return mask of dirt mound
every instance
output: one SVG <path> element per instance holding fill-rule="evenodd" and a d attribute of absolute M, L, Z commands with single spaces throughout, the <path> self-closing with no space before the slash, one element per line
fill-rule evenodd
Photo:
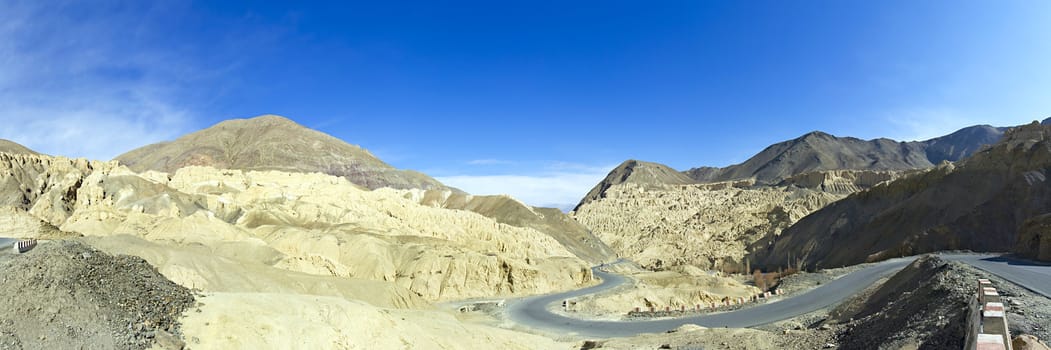
<path fill-rule="evenodd" d="M 938 349 L 961 348 L 964 340 L 968 301 L 972 297 L 972 290 L 966 287 L 973 285 L 973 274 L 958 263 L 951 263 L 935 256 L 926 256 L 917 260 L 878 287 L 844 303 L 831 313 L 830 319 L 848 322 L 839 336 L 839 343 L 842 349 L 896 349 L 901 348 Z"/>
<path fill-rule="evenodd" d="M 74 241 L 45 242 L 25 254 L 14 255 L 6 249 L 0 252 L 0 301 L 0 349 L 78 349 L 88 344 L 92 349 L 146 349 L 161 338 L 169 340 L 180 333 L 179 324 L 176 320 L 185 309 L 194 304 L 194 297 L 191 291 L 168 280 L 141 258 L 123 255 L 113 256 Z"/>

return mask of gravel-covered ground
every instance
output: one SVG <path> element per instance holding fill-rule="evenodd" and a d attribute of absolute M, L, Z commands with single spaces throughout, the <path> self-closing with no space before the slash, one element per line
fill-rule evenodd
<path fill-rule="evenodd" d="M 129 256 L 112 256 L 75 241 L 42 242 L 37 248 L 23 254 L 14 254 L 4 248 L 0 256 L 0 349 L 145 349 L 156 344 L 168 348 L 180 348 L 178 316 L 195 302 L 191 291 L 170 281 L 158 273 L 156 269 L 140 258 Z"/>

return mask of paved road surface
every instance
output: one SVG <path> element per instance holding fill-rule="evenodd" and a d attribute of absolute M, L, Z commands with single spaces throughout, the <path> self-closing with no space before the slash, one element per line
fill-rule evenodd
<path fill-rule="evenodd" d="M 1042 264 L 996 256 L 963 255 L 951 256 L 952 260 L 958 260 L 1027 288 L 1046 297 L 1051 298 L 1051 264 Z"/>
<path fill-rule="evenodd" d="M 12 249 L 13 243 L 18 240 L 14 238 L 0 237 L 0 252 L 9 251 L 13 250 Z"/>
<path fill-rule="evenodd" d="M 599 285 L 570 292 L 521 299 L 510 303 L 508 308 L 511 319 L 521 325 L 560 333 L 571 332 L 584 336 L 599 337 L 631 336 L 636 334 L 663 332 L 687 324 L 695 324 L 707 327 L 751 327 L 788 319 L 833 305 L 869 286 L 879 279 L 898 271 L 917 257 L 910 257 L 889 260 L 843 276 L 797 296 L 736 311 L 671 319 L 630 321 L 604 321 L 579 319 L 558 315 L 547 310 L 547 306 L 571 298 L 612 289 L 627 281 L 624 277 L 594 269 L 595 275 L 604 281 Z M 943 258 L 965 262 L 1050 297 L 1051 285 L 1051 266 L 1033 264 L 986 254 L 942 254 Z"/>

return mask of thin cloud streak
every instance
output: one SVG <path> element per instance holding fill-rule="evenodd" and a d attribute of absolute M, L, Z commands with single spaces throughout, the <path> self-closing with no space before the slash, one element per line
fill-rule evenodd
<path fill-rule="evenodd" d="M 467 162 L 468 165 L 511 165 L 515 164 L 515 162 L 507 160 L 495 159 L 478 159 L 472 160 Z"/>
<path fill-rule="evenodd" d="M 0 14 L 0 138 L 8 139 L 43 153 L 105 160 L 140 146 L 172 139 L 196 127 L 197 113 L 193 108 L 195 86 L 227 69 L 221 65 L 203 69 L 201 63 L 190 58 L 199 47 L 177 42 L 173 44 L 164 33 L 170 19 L 186 10 L 172 4 L 103 2 L 86 5 L 74 2 L 62 3 L 11 2 Z"/>
<path fill-rule="evenodd" d="M 965 127 L 985 124 L 1000 127 L 1021 125 L 1030 122 L 1025 116 L 975 116 L 952 109 L 946 108 L 914 108 L 900 110 L 889 114 L 885 118 L 890 130 L 889 134 L 884 136 L 900 141 L 921 141 L 946 135 Z"/>
<path fill-rule="evenodd" d="M 585 196 L 588 191 L 605 177 L 616 165 L 597 167 L 578 166 L 575 171 L 552 171 L 544 172 L 533 175 L 458 175 L 437 177 L 438 180 L 450 186 L 456 187 L 473 194 L 484 195 L 507 194 L 532 206 L 547 207 L 554 207 L 565 210 L 571 209 Z"/>

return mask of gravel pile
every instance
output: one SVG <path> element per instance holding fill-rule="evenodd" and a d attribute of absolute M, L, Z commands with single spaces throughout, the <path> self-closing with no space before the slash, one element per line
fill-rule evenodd
<path fill-rule="evenodd" d="M 1051 300 L 1035 294 L 962 263 L 946 261 L 936 256 L 925 256 L 893 276 L 879 287 L 869 290 L 839 306 L 830 313 L 832 329 L 837 330 L 837 346 L 843 349 L 890 349 L 907 348 L 930 349 L 962 349 L 966 331 L 968 302 L 975 297 L 977 278 L 989 278 L 1005 299 L 1009 324 L 1013 335 L 1031 334 L 1045 341 L 1051 336 L 1048 326 L 1051 315 Z"/>
<path fill-rule="evenodd" d="M 4 249 L 0 257 L 0 349 L 146 349 L 155 343 L 170 348 L 182 347 L 177 319 L 183 311 L 195 303 L 193 293 L 160 275 L 157 270 L 141 258 L 121 255 L 112 256 L 75 241 L 55 241 L 41 244 L 25 254 L 15 255 Z"/>

